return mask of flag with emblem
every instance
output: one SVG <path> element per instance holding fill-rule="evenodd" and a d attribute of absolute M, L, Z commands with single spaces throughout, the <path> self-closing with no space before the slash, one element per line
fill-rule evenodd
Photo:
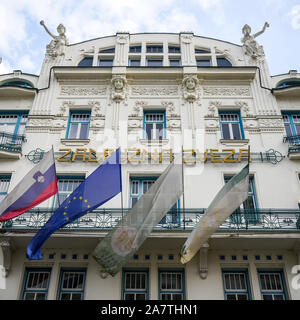
<path fill-rule="evenodd" d="M 120 149 L 118 149 L 114 153 L 78 186 L 69 197 L 67 197 L 42 228 L 36 234 L 27 247 L 27 257 L 32 260 L 38 260 L 42 258 L 41 253 L 41 247 L 43 244 L 54 232 L 100 206 L 121 192 L 122 187 L 121 178 Z"/>
<path fill-rule="evenodd" d="M 201 247 L 205 244 L 208 239 L 230 215 L 248 198 L 249 180 L 249 162 L 241 171 L 230 179 L 217 194 L 205 212 L 203 216 L 184 244 L 181 253 L 181 263 L 184 264 L 191 260 Z"/>
<path fill-rule="evenodd" d="M 52 149 L 46 153 L 41 161 L 30 170 L 11 192 L 7 194 L 0 204 L 0 221 L 5 221 L 16 217 L 28 211 L 58 192 L 57 181 L 53 149 Z"/>
<path fill-rule="evenodd" d="M 178 200 L 183 192 L 182 175 L 182 165 L 172 162 L 159 177 L 135 204 L 131 210 L 126 213 L 122 220 L 120 220 L 113 230 L 107 234 L 105 238 L 99 242 L 92 255 L 101 267 L 103 271 L 113 276 L 117 274 L 122 268 L 126 264 L 147 238 L 155 227 Z"/>

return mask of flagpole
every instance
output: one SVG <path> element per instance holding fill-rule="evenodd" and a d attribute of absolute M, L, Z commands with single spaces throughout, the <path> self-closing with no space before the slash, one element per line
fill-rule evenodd
<path fill-rule="evenodd" d="M 121 186 L 121 207 L 122 221 L 123 219 L 124 214 L 123 197 L 123 186 Z M 123 176 L 122 175 L 122 170 L 121 167 L 122 169 L 121 163 L 122 161 L 121 156 L 122 158 L 121 151 L 121 147 L 119 148 L 120 150 L 119 155 L 120 171 L 120 176 Z M 121 181 L 122 179 L 122 177 L 121 177 Z"/>
<path fill-rule="evenodd" d="M 183 149 L 183 145 L 182 148 L 182 182 L 183 198 L 183 219 L 184 223 L 183 227 L 185 231 L 185 224 L 186 220 L 185 213 L 185 197 L 184 182 L 184 168 L 183 164 L 184 162 Z"/>
<path fill-rule="evenodd" d="M 59 189 L 56 195 L 57 195 L 58 206 L 60 207 L 61 203 L 60 202 L 59 193 Z M 55 165 L 54 149 L 53 144 L 52 145 L 53 157 L 53 161 Z M 57 183 L 58 184 L 58 180 Z M 56 186 L 58 187 L 58 185 Z"/>
<path fill-rule="evenodd" d="M 246 231 L 248 228 L 248 217 L 249 219 L 248 214 L 248 209 L 245 209 L 246 213 Z M 248 145 L 248 165 L 250 169 L 250 145 Z"/>

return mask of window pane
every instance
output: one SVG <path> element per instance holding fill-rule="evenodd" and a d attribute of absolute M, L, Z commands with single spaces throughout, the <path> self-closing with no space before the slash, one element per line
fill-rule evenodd
<path fill-rule="evenodd" d="M 159 67 L 163 66 L 163 60 L 161 59 L 147 59 L 147 65 L 150 67 Z"/>
<path fill-rule="evenodd" d="M 71 294 L 69 293 L 62 293 L 61 296 L 61 300 L 71 300 Z"/>
<path fill-rule="evenodd" d="M 246 294 L 238 294 L 237 296 L 237 300 L 248 300 L 248 298 Z"/>
<path fill-rule="evenodd" d="M 89 67 L 93 65 L 93 58 L 91 57 L 86 57 L 88 58 L 84 58 L 83 61 L 82 59 L 78 65 L 80 67 L 85 66 L 85 67 L 89 66 Z"/>
<path fill-rule="evenodd" d="M 77 133 L 79 124 L 77 123 L 71 123 L 70 125 L 69 134 L 68 138 L 71 139 L 76 139 L 77 137 Z"/>
<path fill-rule="evenodd" d="M 172 67 L 177 67 L 181 65 L 180 60 L 181 59 L 170 59 L 169 61 L 169 65 Z"/>
<path fill-rule="evenodd" d="M 155 138 L 159 140 L 162 140 L 163 138 L 163 123 L 156 123 L 156 133 Z"/>
<path fill-rule="evenodd" d="M 181 294 L 173 294 L 173 300 L 182 300 L 183 299 L 183 295 Z"/>
<path fill-rule="evenodd" d="M 225 58 L 217 58 L 217 65 L 221 67 L 231 67 L 232 65 L 230 61 Z"/>
<path fill-rule="evenodd" d="M 146 295 L 145 294 L 141 294 L 137 293 L 136 296 L 136 300 L 146 300 Z"/>
<path fill-rule="evenodd" d="M 89 124 L 87 123 L 81 123 L 81 127 L 80 134 L 79 138 L 82 139 L 87 139 L 88 137 L 88 132 Z"/>
<path fill-rule="evenodd" d="M 135 295 L 131 293 L 125 293 L 125 300 L 135 300 Z"/>
<path fill-rule="evenodd" d="M 237 300 L 237 298 L 235 294 L 227 294 L 226 297 L 227 300 Z"/>
<path fill-rule="evenodd" d="M 230 134 L 229 125 L 227 124 L 222 124 L 222 129 L 223 139 L 230 139 Z"/>
<path fill-rule="evenodd" d="M 211 64 L 211 63 L 210 59 L 198 59 L 197 58 L 196 63 L 198 67 L 203 67 L 210 66 Z"/>
<path fill-rule="evenodd" d="M 72 296 L 71 300 L 82 300 L 82 294 L 80 293 L 73 293 Z"/>
<path fill-rule="evenodd" d="M 141 63 L 140 59 L 130 59 L 129 61 L 129 65 L 133 67 L 139 67 L 140 65 L 140 61 Z"/>
<path fill-rule="evenodd" d="M 152 140 L 153 138 L 152 131 L 153 133 L 153 124 L 151 123 L 146 123 L 146 136 L 148 140 Z"/>
<path fill-rule="evenodd" d="M 232 125 L 233 137 L 233 139 L 237 140 L 241 139 L 240 126 L 239 124 L 234 123 L 230 124 Z"/>
<path fill-rule="evenodd" d="M 26 294 L 25 292 L 24 299 L 25 300 L 35 300 L 35 293 L 31 293 L 27 292 Z"/>
<path fill-rule="evenodd" d="M 293 135 L 292 132 L 290 124 L 284 124 L 286 132 L 287 137 L 288 136 L 292 136 Z"/>
<path fill-rule="evenodd" d="M 264 294 L 263 296 L 263 300 L 273 300 L 273 299 L 272 295 L 268 295 Z"/>
<path fill-rule="evenodd" d="M 112 67 L 113 65 L 113 59 L 99 59 L 99 66 L 102 67 Z"/>
<path fill-rule="evenodd" d="M 46 294 L 44 293 L 37 293 L 36 296 L 36 300 L 46 300 Z"/>

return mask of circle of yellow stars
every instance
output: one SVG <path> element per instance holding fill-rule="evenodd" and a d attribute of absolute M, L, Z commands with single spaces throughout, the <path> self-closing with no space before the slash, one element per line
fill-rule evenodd
<path fill-rule="evenodd" d="M 71 202 L 73 200 L 77 200 L 77 197 L 75 195 L 73 198 L 68 201 L 68 205 L 64 207 L 65 211 L 64 210 L 63 214 L 65 217 L 65 220 L 68 221 L 69 219 L 69 217 L 65 216 L 68 214 L 67 212 L 68 206 Z M 83 200 L 84 199 L 82 198 L 84 197 L 80 196 L 78 198 L 80 200 L 82 200 L 84 201 L 85 204 L 87 204 L 87 205 L 87 208 L 90 209 L 90 205 L 88 204 L 87 203 L 89 201 L 86 199 Z"/>

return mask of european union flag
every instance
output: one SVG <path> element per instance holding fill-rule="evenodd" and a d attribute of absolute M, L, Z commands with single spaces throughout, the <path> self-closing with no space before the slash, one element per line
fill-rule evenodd
<path fill-rule="evenodd" d="M 41 252 L 41 247 L 46 240 L 58 229 L 61 228 L 84 215 L 89 211 L 93 210 L 109 200 L 122 191 L 120 155 L 120 148 L 116 151 L 86 179 L 81 183 L 78 187 L 60 206 L 54 213 L 47 222 L 38 232 L 28 245 L 27 250 L 27 257 L 31 260 L 37 260 L 42 259 Z"/>

